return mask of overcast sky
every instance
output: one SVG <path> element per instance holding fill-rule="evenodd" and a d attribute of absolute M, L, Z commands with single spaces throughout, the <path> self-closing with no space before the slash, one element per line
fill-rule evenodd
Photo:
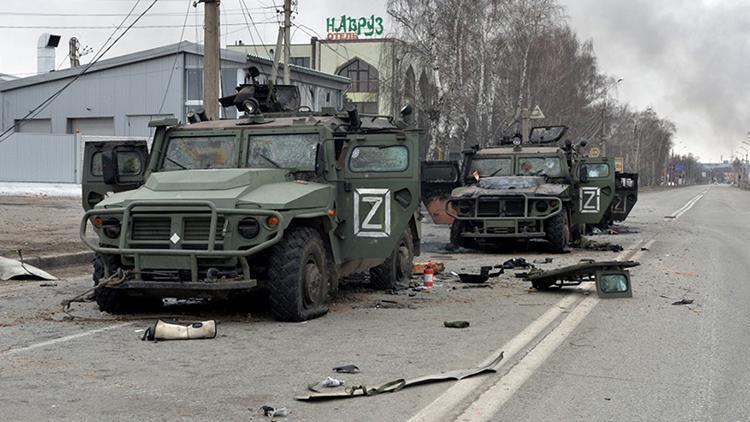
<path fill-rule="evenodd" d="M 750 12 L 750 0 L 563 0 L 571 23 L 582 39 L 593 39 L 600 66 L 604 72 L 623 79 L 615 93 L 618 98 L 639 108 L 652 107 L 661 115 L 673 120 L 678 126 L 676 151 L 696 153 L 704 161 L 718 161 L 720 156 L 727 158 L 742 140 L 747 140 L 750 127 Z M 33 75 L 36 69 L 36 44 L 39 34 L 46 31 L 61 35 L 63 39 L 57 53 L 57 62 L 66 67 L 67 41 L 72 35 L 95 50 L 104 43 L 112 30 L 130 9 L 136 0 L 1 0 L 0 12 L 0 72 L 24 76 Z M 190 7 L 187 0 L 161 0 L 138 25 L 159 28 L 132 29 L 106 57 L 179 41 L 186 12 L 189 8 L 184 38 L 193 42 L 201 39 L 202 6 Z M 385 16 L 385 0 L 301 0 L 293 37 L 296 42 L 308 42 L 311 34 L 325 33 L 325 17 L 344 14 Z M 273 6 L 283 0 L 243 0 L 253 14 L 257 30 L 252 30 L 252 39 L 262 38 L 267 43 L 275 43 L 277 14 Z M 252 41 L 240 10 L 240 0 L 222 0 L 222 44 L 231 44 L 240 39 L 247 44 Z M 141 0 L 136 11 L 143 10 L 152 0 Z M 9 26 L 50 28 L 9 28 Z M 81 59 L 84 64 L 90 59 L 90 55 Z"/>

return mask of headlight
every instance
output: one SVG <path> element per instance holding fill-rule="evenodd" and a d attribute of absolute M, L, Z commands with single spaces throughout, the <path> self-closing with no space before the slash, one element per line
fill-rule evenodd
<path fill-rule="evenodd" d="M 238 231 L 241 236 L 245 238 L 250 239 L 254 238 L 259 232 L 260 227 L 258 221 L 254 218 L 250 217 L 246 217 L 241 220 L 238 224 Z"/>
<path fill-rule="evenodd" d="M 102 220 L 102 225 L 103 233 L 108 237 L 114 239 L 119 238 L 121 231 L 121 225 L 119 220 L 115 218 L 107 218 Z"/>
<path fill-rule="evenodd" d="M 548 207 L 547 203 L 544 201 L 536 201 L 535 203 L 535 207 L 538 212 L 543 212 L 547 211 Z"/>

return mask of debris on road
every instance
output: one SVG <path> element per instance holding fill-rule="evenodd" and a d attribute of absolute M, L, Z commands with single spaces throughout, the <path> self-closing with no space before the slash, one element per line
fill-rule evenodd
<path fill-rule="evenodd" d="M 684 298 L 680 300 L 673 302 L 672 305 L 687 305 L 692 304 L 694 303 L 694 299 L 686 299 Z"/>
<path fill-rule="evenodd" d="M 391 300 L 380 300 L 375 303 L 374 307 L 378 309 L 416 309 L 413 305 L 399 302 Z"/>
<path fill-rule="evenodd" d="M 502 269 L 512 269 L 519 268 L 526 269 L 534 266 L 529 263 L 523 258 L 513 258 L 515 259 L 510 259 L 506 261 L 502 265 Z"/>
<path fill-rule="evenodd" d="M 601 297 L 632 297 L 629 272 L 624 269 L 641 265 L 637 262 L 631 261 L 603 261 L 583 260 L 577 264 L 546 271 L 537 269 L 532 270 L 526 274 L 525 280 L 530 281 L 535 290 L 545 290 L 553 286 L 561 287 L 568 286 L 577 286 L 584 282 L 595 282 L 597 287 L 597 294 Z"/>
<path fill-rule="evenodd" d="M 492 285 L 488 284 L 469 284 L 462 287 L 463 289 L 480 288 L 488 288 L 492 289 L 493 287 Z"/>
<path fill-rule="evenodd" d="M 19 250 L 20 261 L 18 261 L 0 256 L 0 280 L 6 281 L 12 279 L 16 280 L 29 279 L 36 279 L 49 280 L 53 281 L 58 279 L 54 276 L 40 269 L 25 263 Z"/>
<path fill-rule="evenodd" d="M 453 321 L 444 321 L 444 327 L 449 328 L 456 328 L 460 329 L 467 328 L 470 326 L 470 322 L 461 320 L 457 320 Z"/>
<path fill-rule="evenodd" d="M 552 257 L 547 257 L 542 259 L 537 259 L 533 260 L 533 263 L 540 264 L 545 264 L 554 262 Z"/>
<path fill-rule="evenodd" d="M 405 388 L 431 383 L 452 380 L 456 381 L 490 372 L 497 372 L 496 367 L 503 358 L 503 351 L 498 355 L 499 356 L 487 365 L 475 368 L 450 371 L 437 374 L 429 375 L 406 380 L 404 379 L 399 379 L 387 382 L 374 387 L 367 387 L 364 385 L 357 385 L 333 391 L 310 394 L 296 397 L 295 400 L 306 401 L 315 401 L 378 395 L 384 393 L 392 393 L 397 392 Z"/>
<path fill-rule="evenodd" d="M 57 287 L 57 283 L 53 282 L 44 282 L 39 284 L 39 287 Z"/>
<path fill-rule="evenodd" d="M 442 273 L 445 269 L 445 267 L 443 263 L 439 261 L 431 261 L 418 263 L 413 264 L 412 271 L 413 274 L 424 274 L 424 270 L 428 268 L 432 269 L 434 274 L 438 274 Z"/>
<path fill-rule="evenodd" d="M 608 242 L 600 242 L 589 240 L 584 238 L 580 238 L 572 243 L 571 245 L 576 248 L 584 249 L 589 250 L 602 251 L 619 252 L 624 250 L 621 245 Z"/>
<path fill-rule="evenodd" d="M 481 266 L 479 274 L 471 273 L 457 273 L 453 272 L 451 273 L 459 278 L 461 282 L 466 283 L 484 283 L 490 278 L 494 278 L 504 273 L 502 268 L 498 272 L 490 273 L 493 268 L 492 266 Z"/>
<path fill-rule="evenodd" d="M 355 365 L 345 365 L 341 366 L 332 368 L 332 370 L 338 373 L 340 373 L 355 374 L 360 372 L 360 369 Z"/>
<path fill-rule="evenodd" d="M 260 413 L 267 417 L 285 417 L 289 415 L 290 411 L 285 407 L 276 407 L 264 405 L 258 409 Z"/>
<path fill-rule="evenodd" d="M 329 376 L 324 379 L 323 381 L 316 383 L 308 385 L 308 390 L 318 393 L 325 388 L 334 388 L 343 386 L 346 382 Z"/>
<path fill-rule="evenodd" d="M 211 320 L 184 325 L 167 323 L 159 319 L 153 326 L 147 328 L 143 335 L 142 340 L 158 341 L 159 340 L 181 340 L 204 339 L 212 339 L 216 337 L 217 333 L 216 324 L 215 320 Z"/>

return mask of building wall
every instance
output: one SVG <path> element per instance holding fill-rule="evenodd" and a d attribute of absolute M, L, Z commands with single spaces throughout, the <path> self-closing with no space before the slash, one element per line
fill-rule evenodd
<path fill-rule="evenodd" d="M 169 114 L 181 115 L 181 106 L 183 99 L 182 75 L 184 58 L 181 53 L 177 58 L 175 74 L 167 90 L 170 73 L 175 62 L 175 56 L 168 56 L 103 70 L 84 75 L 69 87 L 48 106 L 37 115 L 34 119 L 50 119 L 53 133 L 71 133 L 76 129 L 71 126 L 71 119 L 100 118 L 113 118 L 114 135 L 128 135 L 128 115 Z M 71 80 L 69 78 L 36 84 L 2 92 L 2 127 L 7 128 Z M 163 110 L 159 111 L 164 98 Z"/>
<path fill-rule="evenodd" d="M 310 57 L 310 62 L 314 64 L 314 69 L 324 73 L 337 74 L 342 67 L 352 60 L 357 58 L 364 61 L 378 70 L 379 87 L 377 92 L 357 92 L 350 87 L 346 94 L 348 100 L 355 103 L 370 102 L 377 102 L 377 112 L 381 114 L 393 114 L 394 105 L 391 101 L 394 97 L 392 92 L 393 86 L 390 82 L 393 78 L 392 71 L 393 65 L 392 50 L 392 40 L 386 39 L 360 39 L 362 40 L 340 41 L 316 40 L 308 44 L 295 44 L 290 47 L 292 57 Z M 266 49 L 272 50 L 276 46 L 230 45 L 228 49 L 253 55 L 259 53 L 266 55 Z"/>

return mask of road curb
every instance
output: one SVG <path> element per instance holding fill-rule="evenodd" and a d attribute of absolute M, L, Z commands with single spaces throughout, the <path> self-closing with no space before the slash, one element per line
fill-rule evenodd
<path fill-rule="evenodd" d="M 53 268 L 68 266 L 79 264 L 89 264 L 94 258 L 94 253 L 91 251 L 85 251 L 81 252 L 41 256 L 24 257 L 24 262 L 42 269 Z"/>

